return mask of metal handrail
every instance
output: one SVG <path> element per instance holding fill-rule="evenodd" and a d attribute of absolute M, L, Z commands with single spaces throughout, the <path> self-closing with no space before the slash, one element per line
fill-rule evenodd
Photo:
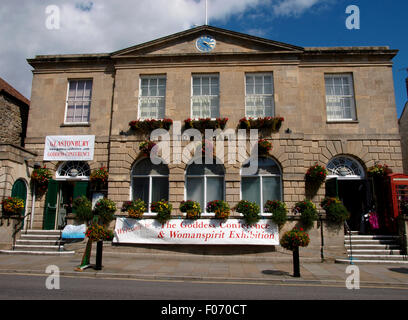
<path fill-rule="evenodd" d="M 352 241 L 351 236 L 352 238 L 352 232 L 347 222 L 348 221 L 344 221 L 344 225 L 346 229 L 348 234 L 349 234 L 350 251 L 349 261 L 350 259 L 350 264 L 353 265 L 353 260 L 352 245 Z"/>

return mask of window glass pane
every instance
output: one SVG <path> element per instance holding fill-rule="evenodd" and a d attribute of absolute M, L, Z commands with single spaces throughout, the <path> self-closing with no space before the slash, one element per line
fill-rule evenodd
<path fill-rule="evenodd" d="M 152 177 L 152 202 L 157 201 L 164 200 L 168 201 L 169 189 L 169 182 L 167 176 L 166 178 L 158 177 Z"/>
<path fill-rule="evenodd" d="M 76 94 L 77 82 L 78 81 L 70 81 L 69 84 L 69 90 L 68 99 L 71 100 L 75 99 Z"/>
<path fill-rule="evenodd" d="M 194 178 L 188 177 L 186 183 L 187 196 L 187 200 L 191 200 L 199 202 L 202 210 L 204 213 L 205 208 L 204 201 L 204 178 Z"/>
<path fill-rule="evenodd" d="M 86 82 L 81 80 L 77 82 L 77 89 L 76 100 L 83 100 L 84 92 L 85 88 L 85 84 Z"/>
<path fill-rule="evenodd" d="M 133 195 L 133 200 L 142 199 L 148 206 L 149 202 L 149 177 L 136 177 L 134 178 L 133 179 L 133 192 L 132 197 Z"/>
<path fill-rule="evenodd" d="M 354 100 L 354 96 L 352 84 L 352 75 L 325 75 L 326 91 L 326 96 L 327 116 L 328 120 L 355 120 Z"/>
<path fill-rule="evenodd" d="M 255 202 L 259 205 L 261 205 L 260 194 L 260 178 L 258 177 L 243 177 L 242 180 L 241 184 L 242 200 L 246 200 L 248 201 Z"/>
<path fill-rule="evenodd" d="M 266 201 L 271 200 L 282 200 L 281 197 L 281 188 L 280 177 L 268 177 L 264 176 L 262 177 L 263 183 L 262 187 L 263 197 L 263 202 L 266 203 Z"/>
<path fill-rule="evenodd" d="M 74 122 L 75 105 L 68 105 L 67 113 L 66 122 Z"/>
<path fill-rule="evenodd" d="M 132 171 L 132 175 L 166 175 L 166 177 L 169 173 L 169 170 L 167 166 L 163 164 L 157 165 L 152 164 L 151 160 L 149 159 L 144 159 L 135 165 Z"/>
<path fill-rule="evenodd" d="M 206 198 L 207 203 L 211 201 L 218 200 L 224 200 L 224 178 L 222 177 L 208 177 L 207 180 L 207 200 Z"/>

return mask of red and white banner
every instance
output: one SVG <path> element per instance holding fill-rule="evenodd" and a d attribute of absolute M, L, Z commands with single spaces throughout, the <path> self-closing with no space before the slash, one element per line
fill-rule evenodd
<path fill-rule="evenodd" d="M 116 221 L 114 243 L 133 244 L 173 244 L 212 245 L 279 245 L 279 234 L 278 227 L 268 219 L 261 220 L 256 224 L 250 226 L 245 223 L 245 220 L 229 219 L 225 221 L 214 219 L 200 219 L 195 221 L 179 219 L 173 219 L 162 225 L 158 221 L 151 219 L 144 220 L 139 220 L 127 218 L 117 218 Z"/>
<path fill-rule="evenodd" d="M 94 157 L 95 136 L 47 136 L 45 141 L 44 156 L 44 161 L 92 161 Z"/>

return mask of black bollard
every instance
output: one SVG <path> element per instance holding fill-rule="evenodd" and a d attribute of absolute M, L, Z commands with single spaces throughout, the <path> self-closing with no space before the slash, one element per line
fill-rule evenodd
<path fill-rule="evenodd" d="M 103 246 L 103 241 L 98 241 L 97 244 L 96 262 L 95 268 L 93 269 L 98 270 L 102 270 L 102 264 Z"/>
<path fill-rule="evenodd" d="M 293 265 L 294 277 L 300 277 L 300 270 L 299 253 L 299 247 L 295 247 L 293 251 Z"/>

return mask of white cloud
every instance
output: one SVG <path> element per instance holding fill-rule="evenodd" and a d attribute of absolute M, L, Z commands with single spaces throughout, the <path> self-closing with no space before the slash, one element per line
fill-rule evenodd
<path fill-rule="evenodd" d="M 280 0 L 272 7 L 274 8 L 274 12 L 276 15 L 289 16 L 297 16 L 316 5 L 325 2 L 325 0 Z"/>
<path fill-rule="evenodd" d="M 47 1 L 17 0 L 3 0 L 0 9 L 0 41 L 2 45 L 0 51 L 0 76 L 29 98 L 31 89 L 31 68 L 25 60 L 39 54 L 92 53 L 111 52 L 187 29 L 195 25 L 204 25 L 205 18 L 204 1 L 192 0 L 81 0 L 51 0 Z M 233 15 L 242 15 L 249 9 L 273 3 L 276 14 L 300 13 L 321 0 L 209 0 L 209 8 L 210 22 L 216 20 L 224 20 Z M 60 9 L 61 21 L 59 30 L 47 30 L 46 25 L 46 9 L 47 5 L 56 5 Z"/>

